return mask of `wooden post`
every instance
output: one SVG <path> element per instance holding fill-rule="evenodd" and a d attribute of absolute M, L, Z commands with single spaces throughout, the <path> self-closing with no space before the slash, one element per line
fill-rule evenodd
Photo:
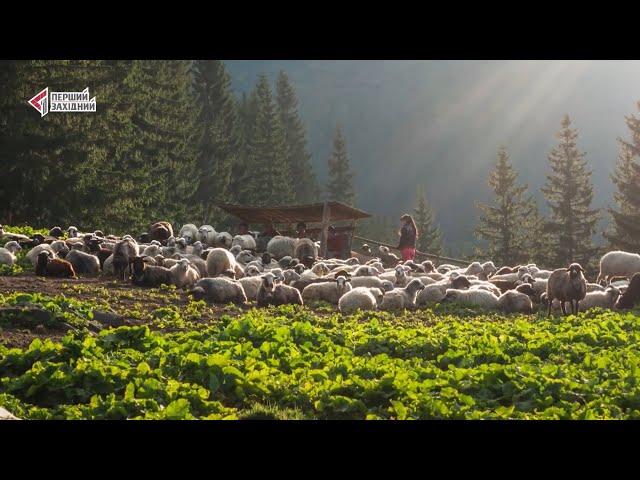
<path fill-rule="evenodd" d="M 320 256 L 325 259 L 327 255 L 327 242 L 328 230 L 330 219 L 330 209 L 329 202 L 325 200 L 323 207 L 321 230 Z"/>

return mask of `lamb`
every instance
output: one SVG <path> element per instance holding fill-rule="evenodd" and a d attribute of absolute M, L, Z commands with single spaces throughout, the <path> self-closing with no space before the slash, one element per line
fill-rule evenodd
<path fill-rule="evenodd" d="M 170 271 L 172 278 L 172 283 L 179 288 L 184 288 L 191 287 L 200 279 L 200 275 L 197 269 L 191 265 L 188 259 L 180 259 L 178 263 L 171 267 Z"/>
<path fill-rule="evenodd" d="M 533 311 L 533 305 L 531 299 L 527 294 L 515 290 L 511 290 L 504 293 L 498 298 L 497 305 L 499 309 L 506 313 L 524 313 L 531 314 Z"/>
<path fill-rule="evenodd" d="M 587 292 L 581 303 L 582 310 L 585 311 L 597 307 L 605 309 L 612 309 L 620 296 L 620 290 L 613 286 L 609 286 L 603 291 L 595 291 Z"/>
<path fill-rule="evenodd" d="M 232 246 L 239 245 L 244 250 L 256 251 L 256 242 L 253 236 L 248 234 L 243 235 L 236 235 L 232 240 Z"/>
<path fill-rule="evenodd" d="M 144 256 L 136 256 L 133 260 L 132 283 L 136 285 L 148 287 L 157 287 L 163 284 L 168 285 L 173 285 L 173 277 L 170 269 L 162 266 L 151 266 L 146 264 Z"/>
<path fill-rule="evenodd" d="M 229 250 L 234 256 L 236 256 L 242 251 L 242 247 L 239 245 L 234 245 L 236 246 L 232 246 Z"/>
<path fill-rule="evenodd" d="M 5 244 L 4 248 L 0 248 L 0 265 L 7 265 L 12 266 L 17 260 L 15 253 L 23 249 L 16 241 L 10 241 Z"/>
<path fill-rule="evenodd" d="M 100 263 L 98 257 L 82 251 L 77 248 L 74 248 L 66 255 L 65 260 L 69 261 L 73 266 L 75 271 L 79 274 L 85 274 L 94 275 L 100 273 Z"/>
<path fill-rule="evenodd" d="M 352 314 L 359 310 L 366 311 L 373 310 L 377 310 L 379 305 L 383 304 L 384 294 L 379 288 L 356 287 L 343 295 L 338 302 L 338 308 L 341 313 L 347 315 Z"/>
<path fill-rule="evenodd" d="M 290 303 L 303 305 L 303 301 L 299 291 L 291 286 L 279 284 L 275 283 L 276 277 L 274 274 L 269 272 L 261 277 L 262 281 L 257 294 L 257 306 L 262 307 L 272 305 L 281 305 Z"/>
<path fill-rule="evenodd" d="M 416 304 L 416 299 L 418 292 L 424 289 L 426 287 L 417 278 L 409 282 L 405 288 L 395 288 L 391 291 L 385 294 L 380 308 L 387 311 L 398 310 L 408 308 L 415 308 Z"/>
<path fill-rule="evenodd" d="M 399 257 L 393 253 L 391 253 L 388 247 L 381 245 L 379 248 L 380 257 L 383 264 L 385 268 L 392 268 L 396 266 L 400 261 Z"/>
<path fill-rule="evenodd" d="M 37 259 L 36 267 L 35 271 L 36 275 L 56 277 L 78 279 L 71 263 L 65 260 L 54 258 L 52 253 L 45 250 L 39 253 Z"/>
<path fill-rule="evenodd" d="M 198 229 L 197 236 L 197 240 L 198 240 L 209 247 L 213 247 L 217 233 L 215 229 L 210 225 L 203 225 Z"/>
<path fill-rule="evenodd" d="M 563 314 L 567 314 L 565 306 L 565 301 L 570 301 L 572 313 L 576 314 L 579 310 L 579 302 L 585 298 L 586 294 L 586 280 L 583 274 L 583 268 L 577 263 L 573 263 L 567 268 L 562 268 L 554 270 L 548 280 L 546 301 L 548 305 L 548 316 L 550 316 L 552 303 L 554 299 L 558 299 L 561 303 L 561 307 Z"/>
<path fill-rule="evenodd" d="M 213 248 L 207 256 L 206 263 L 208 275 L 211 277 L 216 277 L 226 270 L 231 270 L 238 274 L 239 269 L 244 276 L 243 268 L 236 262 L 236 260 L 233 255 L 227 250 L 223 248 Z"/>
<path fill-rule="evenodd" d="M 160 245 L 152 244 L 145 247 L 140 255 L 154 257 L 162 253 L 162 249 Z"/>
<path fill-rule="evenodd" d="M 495 309 L 498 305 L 498 298 L 491 292 L 484 290 L 477 290 L 475 289 L 465 290 L 447 289 L 444 297 L 443 302 L 451 302 L 459 304 L 473 306 L 490 309 Z"/>
<path fill-rule="evenodd" d="M 395 280 L 394 284 L 398 287 L 405 287 L 409 282 L 409 277 L 407 274 L 406 266 L 405 268 L 402 264 L 395 267 Z"/>
<path fill-rule="evenodd" d="M 133 258 L 139 255 L 139 248 L 136 242 L 131 237 L 127 238 L 124 238 L 116 243 L 116 244 L 111 262 L 113 266 L 113 270 L 117 277 L 123 280 L 126 280 L 126 269 L 131 269 L 130 264 L 132 262 Z M 106 266 L 108 259 L 104 261 Z"/>
<path fill-rule="evenodd" d="M 184 238 L 187 244 L 190 244 L 198 240 L 198 228 L 193 224 L 186 224 L 182 226 L 177 237 Z"/>
<path fill-rule="evenodd" d="M 341 275 L 336 278 L 335 282 L 331 281 L 326 282 L 309 284 L 302 291 L 302 298 L 305 303 L 312 301 L 324 301 L 332 304 L 337 305 L 339 300 L 344 294 L 352 289 L 352 287 L 349 282 L 350 280 Z"/>
<path fill-rule="evenodd" d="M 630 309 L 634 307 L 640 300 L 640 273 L 635 273 L 632 277 L 626 290 L 622 294 L 618 300 L 615 305 L 615 309 Z"/>
<path fill-rule="evenodd" d="M 492 261 L 488 261 L 484 263 L 483 262 L 482 266 L 485 279 L 487 279 L 493 275 L 497 273 L 497 269 Z"/>
<path fill-rule="evenodd" d="M 209 302 L 222 304 L 233 303 L 241 305 L 248 301 L 242 286 L 238 281 L 223 277 L 216 278 L 204 278 L 197 281 L 191 292 L 195 300 L 205 300 Z"/>
<path fill-rule="evenodd" d="M 273 257 L 278 260 L 286 256 L 296 257 L 294 254 L 296 245 L 296 239 L 289 237 L 277 235 L 272 238 L 268 242 L 266 247 L 266 251 Z"/>
<path fill-rule="evenodd" d="M 623 276 L 629 278 L 634 274 L 640 271 L 640 255 L 623 251 L 612 251 L 605 254 L 600 261 L 600 271 L 596 281 L 596 283 L 600 283 L 607 284 L 610 276 Z"/>

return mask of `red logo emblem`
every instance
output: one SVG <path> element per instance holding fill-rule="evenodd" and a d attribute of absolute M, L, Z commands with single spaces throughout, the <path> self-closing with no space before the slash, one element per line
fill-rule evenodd
<path fill-rule="evenodd" d="M 47 87 L 32 98 L 27 102 L 32 106 L 39 112 L 40 112 L 42 117 L 48 113 L 48 87 Z"/>

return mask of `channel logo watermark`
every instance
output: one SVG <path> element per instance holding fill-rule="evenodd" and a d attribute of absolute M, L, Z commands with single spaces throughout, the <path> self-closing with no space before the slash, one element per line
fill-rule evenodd
<path fill-rule="evenodd" d="M 49 92 L 48 86 L 27 102 L 40 113 L 43 118 L 48 112 L 79 112 L 83 113 L 90 112 L 96 112 L 96 97 L 90 98 L 88 87 L 80 92 Z"/>

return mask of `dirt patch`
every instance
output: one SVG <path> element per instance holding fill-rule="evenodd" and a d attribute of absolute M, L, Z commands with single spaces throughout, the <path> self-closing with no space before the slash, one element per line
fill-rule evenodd
<path fill-rule="evenodd" d="M 169 288 L 151 289 L 135 286 L 128 282 L 115 280 L 111 277 L 83 277 L 76 280 L 41 277 L 34 274 L 25 274 L 20 276 L 0 277 L 0 294 L 20 293 L 39 293 L 51 296 L 62 295 L 73 299 L 90 302 L 96 305 L 96 310 L 111 312 L 120 317 L 124 325 L 133 325 L 150 324 L 150 315 L 157 309 L 174 306 L 181 310 L 189 304 L 190 296 L 186 291 Z M 6 328 L 0 331 L 0 342 L 6 346 L 25 348 L 36 338 L 45 338 L 60 339 L 65 333 L 41 328 L 36 331 L 21 329 Z M 205 324 L 215 320 L 224 315 L 238 315 L 250 309 L 252 306 L 234 307 L 215 305 L 207 305 L 196 322 Z"/>

